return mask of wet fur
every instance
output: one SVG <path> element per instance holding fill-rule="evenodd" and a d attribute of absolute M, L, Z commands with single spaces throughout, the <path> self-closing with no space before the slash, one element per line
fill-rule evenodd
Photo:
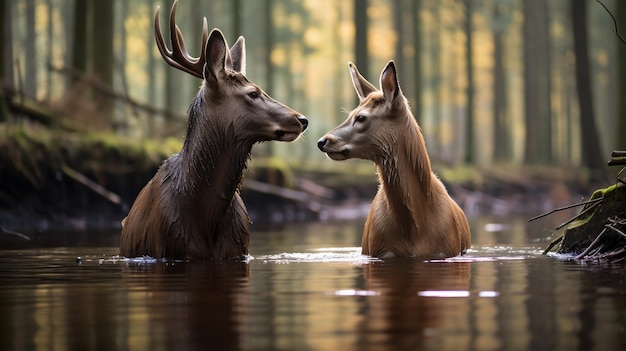
<path fill-rule="evenodd" d="M 127 257 L 146 255 L 153 257 L 188 258 L 204 259 L 244 257 L 248 252 L 250 218 L 238 190 L 242 175 L 251 151 L 252 143 L 238 141 L 235 134 L 235 126 L 218 117 L 206 115 L 203 98 L 204 91 L 200 92 L 190 107 L 188 132 L 181 152 L 172 156 L 163 163 L 154 177 L 139 194 L 124 223 L 120 246 L 120 254 Z"/>
<path fill-rule="evenodd" d="M 365 224 L 362 242 L 362 254 L 380 257 L 449 257 L 458 255 L 471 246 L 469 226 L 462 210 L 448 194 L 443 184 L 432 171 L 429 158 L 421 130 L 411 112 L 398 84 L 394 64 L 390 62 L 381 75 L 381 92 L 375 88 L 360 75 L 354 66 L 350 65 L 354 85 L 360 98 L 360 105 L 353 110 L 347 120 L 320 139 L 320 149 L 336 159 L 349 158 L 371 159 L 376 165 L 380 187 L 374 199 Z M 360 126 L 356 118 L 360 115 L 368 117 L 367 126 Z"/>

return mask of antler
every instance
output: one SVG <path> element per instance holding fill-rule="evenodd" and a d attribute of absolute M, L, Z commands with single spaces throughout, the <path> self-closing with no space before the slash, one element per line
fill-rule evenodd
<path fill-rule="evenodd" d="M 160 7 L 157 7 L 155 15 L 155 25 L 154 23 L 156 43 L 161 55 L 168 64 L 176 68 L 184 71 L 199 78 L 203 78 L 203 69 L 206 59 L 205 46 L 208 40 L 208 30 L 206 17 L 203 20 L 202 39 L 201 52 L 200 56 L 196 58 L 189 55 L 187 51 L 182 33 L 175 23 L 175 15 L 178 0 L 175 0 L 171 8 L 169 21 L 170 29 L 170 34 L 172 45 L 172 51 L 169 50 L 164 42 L 164 39 L 160 29 L 160 20 L 159 22 Z"/>

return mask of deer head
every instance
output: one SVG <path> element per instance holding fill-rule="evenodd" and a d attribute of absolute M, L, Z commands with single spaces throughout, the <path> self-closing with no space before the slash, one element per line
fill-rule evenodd
<path fill-rule="evenodd" d="M 160 28 L 158 7 L 155 16 L 155 35 L 158 49 L 165 61 L 171 66 L 205 80 L 198 95 L 207 103 L 189 107 L 194 108 L 211 109 L 226 117 L 216 123 L 224 128 L 235 128 L 238 139 L 252 143 L 271 140 L 292 141 L 298 138 L 308 125 L 308 120 L 297 112 L 273 99 L 245 76 L 246 60 L 244 37 L 239 37 L 235 44 L 229 49 L 225 37 L 219 29 L 214 29 L 208 34 L 206 17 L 203 21 L 202 40 L 202 51 L 200 57 L 191 57 L 187 51 L 183 36 L 175 22 L 176 0 L 171 9 L 169 21 L 172 46 L 171 52 L 166 46 Z"/>
<path fill-rule="evenodd" d="M 341 124 L 324 135 L 318 142 L 318 148 L 333 160 L 342 160 L 356 158 L 370 160 L 380 164 L 390 157 L 391 149 L 401 134 L 399 129 L 408 127 L 406 123 L 411 116 L 406 100 L 402 94 L 398 81 L 394 62 L 390 61 L 383 70 L 380 76 L 380 91 L 376 88 L 361 75 L 354 64 L 350 62 L 349 66 L 352 82 L 359 99 L 359 105 L 351 111 L 348 118 Z"/>

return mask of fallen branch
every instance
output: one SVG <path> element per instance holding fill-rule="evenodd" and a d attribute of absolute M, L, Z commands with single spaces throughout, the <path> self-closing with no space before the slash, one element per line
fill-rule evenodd
<path fill-rule="evenodd" d="M 61 165 L 61 171 L 66 175 L 82 184 L 95 192 L 114 204 L 124 207 L 123 201 L 120 196 L 108 190 L 90 179 L 79 172 L 73 169 L 66 165 Z"/>
<path fill-rule="evenodd" d="M 21 233 L 9 230 L 5 228 L 0 228 L 0 232 L 11 235 L 16 236 L 20 238 L 25 240 L 29 241 L 33 240 L 31 238 Z"/>

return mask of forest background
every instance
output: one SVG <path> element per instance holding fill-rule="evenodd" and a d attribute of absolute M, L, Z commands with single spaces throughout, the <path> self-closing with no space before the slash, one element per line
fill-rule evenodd
<path fill-rule="evenodd" d="M 216 0 L 212 1 L 180 0 L 177 21 L 192 55 L 198 55 L 203 15 L 207 17 L 209 28 L 220 27 L 231 44 L 242 34 L 247 40 L 247 76 L 278 100 L 305 114 L 311 121 L 305 137 L 294 143 L 263 143 L 254 149 L 255 155 L 275 157 L 321 169 L 351 168 L 344 163 L 331 162 L 316 148 L 316 140 L 328 130 L 344 120 L 357 101 L 346 66 L 352 60 L 368 79 L 377 84 L 380 71 L 389 60 L 395 60 L 400 74 L 400 84 L 423 131 L 433 162 L 453 166 L 551 166 L 604 176 L 611 149 L 626 149 L 626 44 L 621 42 L 609 11 L 615 16 L 620 34 L 626 32 L 626 2 L 617 0 L 545 0 Z M 80 133 L 108 131 L 129 140 L 145 141 L 173 137 L 181 141 L 186 128 L 186 111 L 201 82 L 165 64 L 155 46 L 153 23 L 155 8 L 161 6 L 161 24 L 166 23 L 172 0 L 0 0 L 1 35 L 0 76 L 5 98 L 13 91 L 47 105 Z M 0 122 L 13 122 L 21 116 L 9 112 L 3 101 Z"/>

